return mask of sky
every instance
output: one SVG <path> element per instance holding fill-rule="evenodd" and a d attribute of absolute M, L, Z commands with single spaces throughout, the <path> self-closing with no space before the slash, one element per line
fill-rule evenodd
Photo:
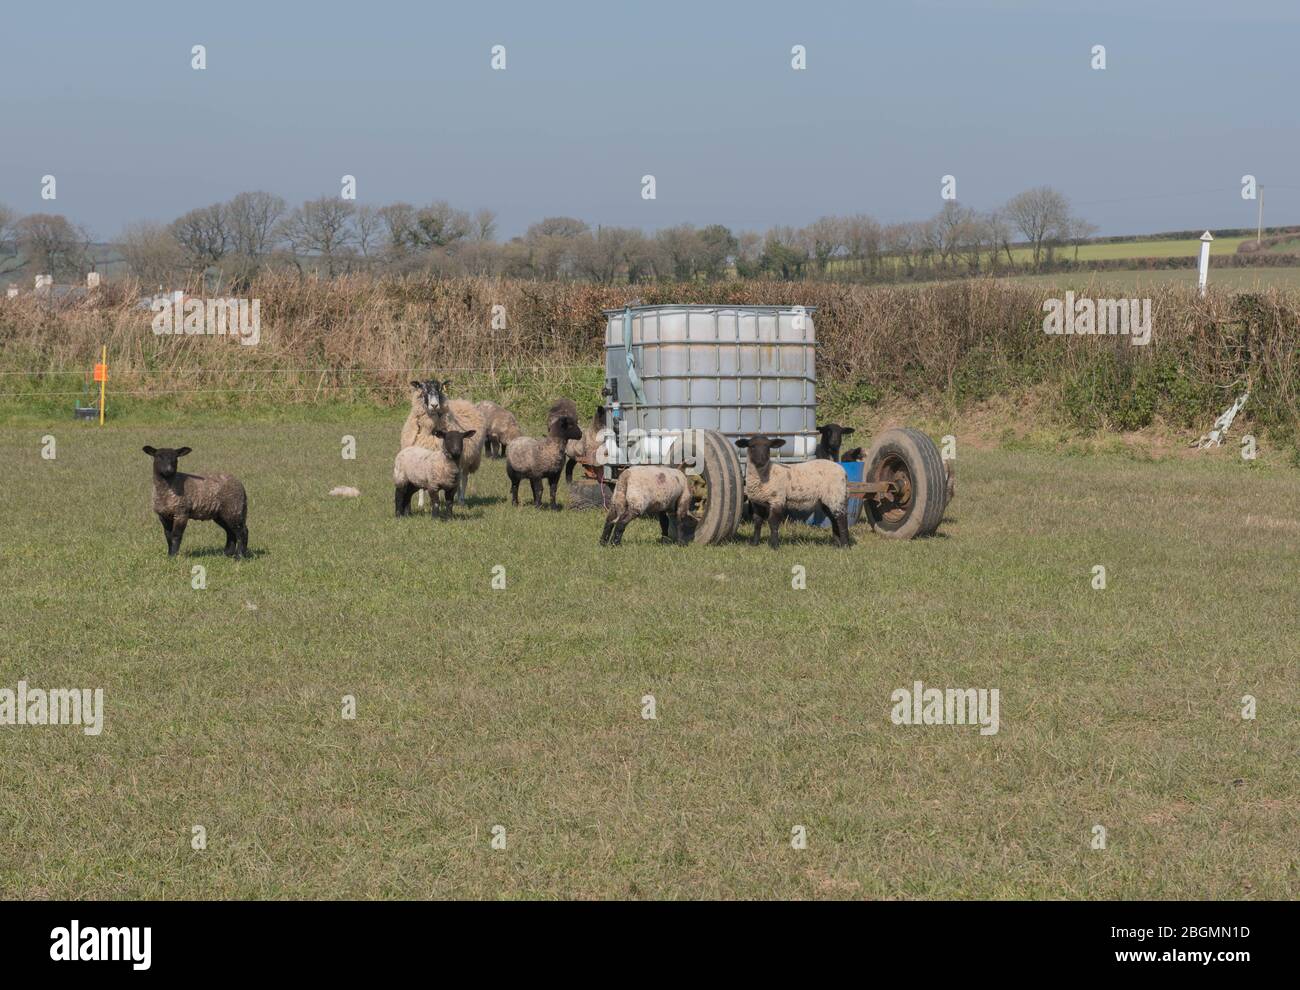
<path fill-rule="evenodd" d="M 1300 5 L 1296 0 L 944 0 L 604 2 L 209 2 L 7 3 L 0 10 L 0 202 L 22 213 L 60 212 L 107 240 L 136 220 L 169 221 L 187 210 L 260 188 L 295 202 L 340 191 L 343 174 L 356 176 L 358 203 L 449 201 L 462 209 L 492 208 L 505 238 L 550 215 L 652 230 L 684 222 L 752 230 L 862 212 L 887 222 L 925 218 L 941 207 L 941 177 L 954 175 L 958 202 L 982 211 L 1033 185 L 1055 186 L 1105 235 L 1255 225 L 1257 203 L 1241 199 L 1242 175 L 1253 174 L 1265 189 L 1265 225 L 1300 224 Z M 57 200 L 40 199 L 44 175 L 55 175 Z M 194 45 L 206 46 L 207 69 L 191 68 Z M 1093 45 L 1105 45 L 1106 69 L 1091 68 Z M 506 69 L 490 66 L 494 45 L 505 46 Z M 795 44 L 806 50 L 806 69 L 790 67 Z M 642 198 L 642 176 L 655 176 L 655 199 Z"/>

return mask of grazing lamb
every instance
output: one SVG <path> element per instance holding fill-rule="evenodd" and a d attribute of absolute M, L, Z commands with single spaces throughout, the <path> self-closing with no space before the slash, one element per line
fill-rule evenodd
<path fill-rule="evenodd" d="M 864 460 L 864 449 L 861 447 L 854 447 L 843 453 L 840 459 L 843 462 L 859 462 Z"/>
<path fill-rule="evenodd" d="M 560 474 L 564 466 L 567 441 L 581 439 L 582 433 L 573 417 L 561 416 L 551 421 L 546 438 L 519 437 L 510 442 L 506 449 L 506 466 L 511 485 L 511 502 L 518 507 L 518 489 L 521 478 L 530 479 L 536 509 L 542 509 L 542 479 L 549 481 L 551 508 L 558 511 L 560 507 L 556 503 L 556 491 Z"/>
<path fill-rule="evenodd" d="M 177 472 L 177 459 L 190 453 L 189 446 L 176 449 L 144 446 L 142 451 L 153 459 L 153 486 L 152 507 L 159 517 L 166 535 L 169 557 L 177 555 L 188 520 L 212 520 L 217 522 L 227 535 L 224 554 L 238 558 L 247 557 L 247 496 L 243 484 L 231 475 L 222 473 L 203 476 Z"/>
<path fill-rule="evenodd" d="M 785 445 L 785 439 L 757 435 L 736 441 L 736 446 L 747 450 L 748 462 L 744 492 L 753 510 L 754 530 L 750 543 L 755 546 L 760 540 L 763 520 L 767 519 L 770 529 L 769 545 L 775 550 L 779 545 L 779 526 L 787 513 L 807 513 L 819 507 L 831 519 L 836 546 L 846 547 L 852 544 L 847 522 L 847 478 L 843 468 L 833 462 L 816 459 L 788 466 L 771 462 L 770 451 Z"/>
<path fill-rule="evenodd" d="M 513 413 L 493 402 L 486 401 L 478 404 L 478 408 L 483 417 L 485 434 L 484 448 L 489 457 L 496 459 L 504 457 L 506 445 L 523 434 Z"/>
<path fill-rule="evenodd" d="M 854 428 L 842 426 L 836 423 L 829 423 L 817 427 L 819 438 L 814 454 L 814 458 L 835 461 L 840 461 L 840 451 L 843 438 L 855 433 Z"/>
<path fill-rule="evenodd" d="M 686 545 L 693 537 L 695 520 L 691 515 L 693 496 L 690 479 L 679 469 L 641 465 L 627 468 L 618 477 L 600 541 L 601 545 L 620 546 L 624 530 L 631 520 L 650 514 L 658 514 L 662 539 L 675 538 L 678 545 Z M 674 523 L 670 526 L 670 512 Z"/>
<path fill-rule="evenodd" d="M 571 484 L 574 468 L 577 463 L 589 464 L 593 462 L 596 453 L 602 444 L 601 433 L 606 429 L 606 415 L 604 406 L 597 406 L 590 427 L 582 429 L 582 437 L 578 440 L 570 441 L 566 447 L 567 460 L 565 470 L 566 483 Z"/>
<path fill-rule="evenodd" d="M 460 463 L 465 441 L 472 438 L 473 432 L 435 430 L 431 439 L 438 441 L 438 447 L 426 442 L 404 448 L 396 455 L 393 472 L 395 488 L 395 510 L 397 518 L 410 515 L 411 498 L 417 490 L 427 492 L 430 499 L 431 517 L 437 518 L 438 491 L 444 492 L 445 503 L 443 517 L 451 520 L 453 498 L 458 489 L 461 473 Z"/>
<path fill-rule="evenodd" d="M 477 438 L 464 445 L 459 463 L 460 477 L 456 500 L 464 506 L 469 475 L 478 470 L 481 462 L 484 435 L 483 418 L 476 406 L 468 401 L 448 398 L 446 392 L 451 380 L 430 379 L 423 382 L 412 381 L 412 407 L 401 433 L 401 449 L 428 442 L 435 430 L 462 432 L 467 437 Z"/>

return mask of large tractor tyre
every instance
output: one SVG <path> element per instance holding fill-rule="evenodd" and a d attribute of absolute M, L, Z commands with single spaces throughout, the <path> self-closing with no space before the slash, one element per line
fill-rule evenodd
<path fill-rule="evenodd" d="M 693 514 L 698 521 L 695 532 L 694 543 L 716 545 L 730 540 L 734 535 L 740 520 L 743 503 L 744 476 L 737 450 L 724 435 L 716 431 L 707 430 L 688 434 L 686 439 L 699 438 L 699 450 L 686 450 L 683 460 L 691 459 L 691 454 L 701 472 L 688 476 L 694 488 L 695 501 Z"/>
<path fill-rule="evenodd" d="M 865 459 L 864 482 L 890 481 L 896 484 L 897 492 L 878 501 L 875 496 L 867 496 L 865 506 L 872 528 L 881 535 L 892 538 L 909 539 L 930 535 L 938 528 L 948 501 L 948 477 L 938 450 L 930 438 L 917 429 L 889 429 L 876 439 Z"/>

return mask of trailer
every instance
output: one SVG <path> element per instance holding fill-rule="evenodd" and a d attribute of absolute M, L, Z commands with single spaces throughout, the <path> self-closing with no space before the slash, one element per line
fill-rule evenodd
<path fill-rule="evenodd" d="M 686 470 L 696 490 L 696 543 L 716 544 L 731 540 L 743 516 L 745 467 L 734 441 L 758 433 L 787 440 L 777 459 L 790 464 L 813 458 L 816 446 L 816 343 L 813 306 L 634 305 L 606 311 L 604 396 L 608 427 L 599 465 L 589 466 L 609 486 L 629 464 L 661 463 Z M 863 481 L 849 483 L 850 496 L 862 498 L 871 527 L 886 537 L 911 538 L 935 532 L 947 503 L 947 476 L 937 449 L 928 436 L 914 429 L 892 429 L 878 436 L 864 459 Z"/>

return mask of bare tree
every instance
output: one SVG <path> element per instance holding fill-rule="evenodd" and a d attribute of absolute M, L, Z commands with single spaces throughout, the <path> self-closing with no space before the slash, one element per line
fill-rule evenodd
<path fill-rule="evenodd" d="M 400 255 L 410 249 L 414 243 L 412 233 L 415 223 L 416 210 L 411 204 L 400 202 L 381 207 L 378 213 L 386 233 L 388 242 L 387 247 L 391 254 Z"/>
<path fill-rule="evenodd" d="M 474 214 L 472 235 L 474 240 L 480 242 L 489 242 L 495 239 L 497 224 L 496 214 L 491 209 L 480 209 Z"/>
<path fill-rule="evenodd" d="M 76 227 L 61 215 L 33 214 L 20 219 L 15 226 L 19 249 L 38 274 L 50 274 L 55 277 L 83 275 L 92 264 L 89 250 L 90 238 L 85 229 Z"/>
<path fill-rule="evenodd" d="M 0 260 L 0 272 L 16 269 L 21 264 L 14 239 L 19 216 L 16 211 L 0 203 L 0 259 L 5 255 L 10 255 L 10 260 Z"/>
<path fill-rule="evenodd" d="M 353 227 L 357 251 L 363 258 L 370 259 L 377 249 L 385 227 L 384 221 L 379 209 L 369 205 L 363 205 L 356 208 L 353 218 Z"/>
<path fill-rule="evenodd" d="M 471 221 L 467 212 L 452 208 L 446 201 L 437 201 L 417 211 L 410 234 L 416 247 L 426 249 L 445 248 L 453 245 L 469 236 L 471 231 Z"/>
<path fill-rule="evenodd" d="M 185 253 L 167 227 L 156 223 L 144 222 L 127 226 L 117 241 L 116 247 L 125 260 L 130 271 L 144 286 L 161 289 L 172 283 L 185 266 Z"/>
<path fill-rule="evenodd" d="M 580 220 L 568 217 L 550 217 L 530 226 L 526 232 L 523 240 L 529 251 L 533 273 L 542 278 L 554 279 L 569 273 L 572 269 L 577 238 L 588 231 L 588 225 Z"/>
<path fill-rule="evenodd" d="M 881 239 L 881 226 L 873 217 L 862 214 L 847 217 L 844 223 L 844 238 L 846 251 L 849 258 L 861 263 L 865 262 L 866 270 L 871 274 L 875 274 L 877 270 Z"/>
<path fill-rule="evenodd" d="M 355 203 L 332 196 L 325 196 L 305 203 L 290 213 L 281 226 L 281 235 L 291 244 L 295 255 L 319 257 L 325 264 L 327 276 L 334 277 L 354 238 L 351 221 L 355 208 Z"/>
<path fill-rule="evenodd" d="M 1068 201 L 1061 193 L 1046 185 L 1020 193 L 1006 204 L 1003 212 L 1032 246 L 1034 267 L 1039 266 L 1044 248 L 1060 237 L 1068 224 L 1070 216 Z"/>
<path fill-rule="evenodd" d="M 1078 262 L 1078 252 L 1080 245 L 1096 234 L 1098 230 L 1097 226 L 1079 217 L 1070 217 L 1067 221 L 1064 232 L 1065 238 L 1074 246 L 1074 262 Z"/>
<path fill-rule="evenodd" d="M 172 223 L 171 232 L 193 263 L 200 267 L 216 264 L 231 250 L 232 240 L 225 204 L 214 204 L 207 207 L 191 210 Z"/>
<path fill-rule="evenodd" d="M 251 259 L 261 258 L 274 247 L 273 236 L 277 224 L 287 211 L 287 205 L 281 197 L 261 191 L 239 193 L 226 206 L 226 223 L 233 252 Z"/>
<path fill-rule="evenodd" d="M 846 239 L 844 222 L 838 218 L 826 216 L 819 219 L 805 228 L 802 234 L 809 253 L 814 260 L 818 272 L 826 274 L 830 259 L 844 250 Z"/>

